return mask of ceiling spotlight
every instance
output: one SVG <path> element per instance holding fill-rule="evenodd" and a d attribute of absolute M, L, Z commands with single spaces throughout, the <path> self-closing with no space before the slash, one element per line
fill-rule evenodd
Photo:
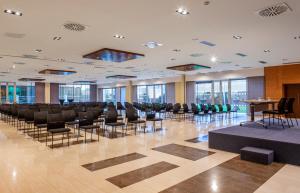
<path fill-rule="evenodd" d="M 187 9 L 181 8 L 179 8 L 175 11 L 178 13 L 182 15 L 188 15 L 189 13 Z"/>
<path fill-rule="evenodd" d="M 268 53 L 272 51 L 268 49 L 267 49 L 263 51 L 266 53 Z"/>
<path fill-rule="evenodd" d="M 181 52 L 181 49 L 173 49 L 174 52 Z"/>
<path fill-rule="evenodd" d="M 53 36 L 53 40 L 61 40 L 63 38 L 59 36 L 55 36 L 54 38 Z"/>
<path fill-rule="evenodd" d="M 146 47 L 152 49 L 163 45 L 163 44 L 152 41 L 149 41 L 151 42 L 147 42 L 147 43 L 143 45 Z"/>
<path fill-rule="evenodd" d="M 35 49 L 35 52 L 39 53 L 43 51 L 40 49 Z"/>
<path fill-rule="evenodd" d="M 217 60 L 217 58 L 216 57 L 212 57 L 211 60 L 211 62 L 216 62 Z"/>
<path fill-rule="evenodd" d="M 242 36 L 234 35 L 233 38 L 238 40 L 242 39 Z"/>
<path fill-rule="evenodd" d="M 11 67 L 14 69 L 17 67 L 14 65 Z"/>
<path fill-rule="evenodd" d="M 206 1 L 205 0 L 204 5 L 209 5 L 210 3 L 210 1 Z"/>
<path fill-rule="evenodd" d="M 117 34 L 113 36 L 114 38 L 123 39 L 125 38 L 125 36 Z"/>
<path fill-rule="evenodd" d="M 4 13 L 15 15 L 20 16 L 24 15 L 22 13 L 18 11 L 14 11 L 9 9 L 7 9 L 3 11 L 5 12 Z"/>

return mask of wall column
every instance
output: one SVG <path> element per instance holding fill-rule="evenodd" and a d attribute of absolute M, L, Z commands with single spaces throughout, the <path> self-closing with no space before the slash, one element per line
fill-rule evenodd
<path fill-rule="evenodd" d="M 45 102 L 46 104 L 50 104 L 51 101 L 50 100 L 51 95 L 49 94 L 51 94 L 50 87 L 51 89 L 50 85 L 51 87 L 50 83 L 45 83 Z"/>
<path fill-rule="evenodd" d="M 16 100 L 16 91 L 17 87 L 16 86 L 16 82 L 14 82 L 13 86 L 14 86 L 13 99 L 13 103 L 14 103 L 18 102 Z"/>
<path fill-rule="evenodd" d="M 175 82 L 175 101 L 176 103 L 180 103 L 182 104 L 186 102 L 186 90 L 185 75 L 182 75 L 180 80 L 179 82 Z"/>
<path fill-rule="evenodd" d="M 132 81 L 129 81 L 126 86 L 126 102 L 132 103 L 132 96 L 133 94 L 132 91 L 133 93 L 132 89 L 133 91 L 132 86 Z"/>

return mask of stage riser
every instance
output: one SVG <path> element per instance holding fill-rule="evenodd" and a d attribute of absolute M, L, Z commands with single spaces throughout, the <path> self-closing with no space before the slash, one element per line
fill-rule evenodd
<path fill-rule="evenodd" d="M 218 133 L 209 132 L 209 148 L 211 148 L 231 152 L 239 154 L 241 148 L 248 146 L 261 148 L 274 150 L 275 154 L 274 155 L 274 161 L 278 162 L 291 164 L 296 165 L 300 165 L 300 144 L 289 143 L 256 138 L 240 136 Z"/>

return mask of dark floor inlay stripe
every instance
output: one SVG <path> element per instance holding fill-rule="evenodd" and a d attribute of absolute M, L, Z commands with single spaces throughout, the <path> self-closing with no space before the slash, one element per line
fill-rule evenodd
<path fill-rule="evenodd" d="M 155 164 L 151 165 L 135 170 L 116 176 L 106 179 L 108 181 L 117 186 L 121 188 L 123 188 L 141 181 L 168 171 L 173 169 L 179 167 L 179 166 L 162 161 Z"/>
<path fill-rule="evenodd" d="M 197 193 L 229 192 L 232 193 L 253 193 L 257 189 L 284 166 L 284 164 L 277 163 L 273 163 L 270 165 L 266 165 L 258 164 L 241 160 L 238 156 L 226 162 L 186 180 L 167 189 L 160 192 L 161 193 L 172 193 L 176 192 Z"/>
<path fill-rule="evenodd" d="M 165 153 L 176 156 L 191 160 L 195 161 L 202 158 L 210 155 L 214 153 L 215 152 L 212 152 L 204 150 L 186 146 L 175 144 L 170 144 L 168 145 L 162 146 L 154 148 L 153 149 L 153 150 Z"/>
<path fill-rule="evenodd" d="M 130 153 L 132 154 L 128 154 L 112 158 L 92 163 L 82 165 L 82 167 L 83 167 L 91 171 L 94 171 L 102 169 L 113 166 L 124 163 L 139 159 L 146 157 L 147 156 L 137 153 Z"/>

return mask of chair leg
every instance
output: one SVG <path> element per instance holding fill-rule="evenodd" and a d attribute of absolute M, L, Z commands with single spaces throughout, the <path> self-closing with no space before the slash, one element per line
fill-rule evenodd
<path fill-rule="evenodd" d="M 52 143 L 51 148 L 53 148 L 53 132 L 52 135 Z"/>
<path fill-rule="evenodd" d="M 47 147 L 48 135 L 48 131 L 46 134 L 46 145 Z"/>
<path fill-rule="evenodd" d="M 63 142 L 64 138 L 64 134 L 63 132 L 62 139 L 62 147 L 64 143 Z"/>
<path fill-rule="evenodd" d="M 92 143 L 92 138 L 93 130 L 92 128 L 91 135 L 91 141 Z"/>
<path fill-rule="evenodd" d="M 67 133 L 68 141 L 68 147 L 69 145 L 69 132 Z"/>
<path fill-rule="evenodd" d="M 85 138 L 84 142 L 86 143 L 86 128 L 85 131 Z"/>
<path fill-rule="evenodd" d="M 98 129 L 97 127 L 98 133 L 98 142 L 99 140 L 100 130 L 100 126 Z"/>

